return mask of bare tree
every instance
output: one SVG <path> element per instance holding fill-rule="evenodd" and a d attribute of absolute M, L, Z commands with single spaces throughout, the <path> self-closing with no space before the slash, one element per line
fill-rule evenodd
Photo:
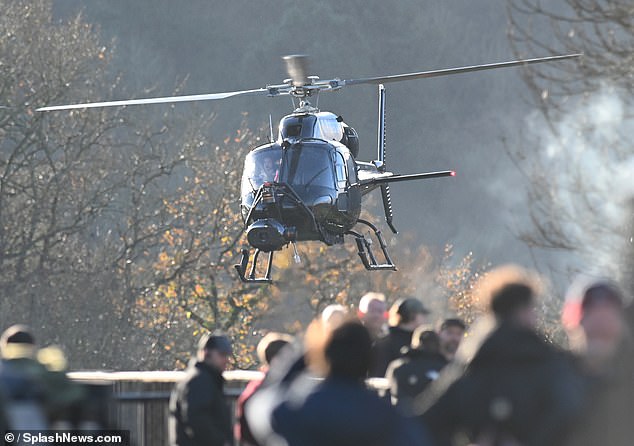
<path fill-rule="evenodd" d="M 2 83 L 0 92 L 0 251 L 3 325 L 16 322 L 28 322 L 52 340 L 60 341 L 52 327 L 59 327 L 60 319 L 68 323 L 69 294 L 84 287 L 94 267 L 85 254 L 92 252 L 89 240 L 79 240 L 91 232 L 97 217 L 111 204 L 115 192 L 120 185 L 118 181 L 104 181 L 111 176 L 114 159 L 107 151 L 115 131 L 120 125 L 116 115 L 99 113 L 90 115 L 72 114 L 45 116 L 34 111 L 37 106 L 63 100 L 71 89 L 79 95 L 93 95 L 100 86 L 112 84 L 106 77 L 107 49 L 100 45 L 92 29 L 79 19 L 60 25 L 52 23 L 50 6 L 48 2 L 3 1 L 0 22 L 0 67 Z"/>
<path fill-rule="evenodd" d="M 160 115 L 151 110 L 93 110 L 40 114 L 34 108 L 55 103 L 99 99 L 118 86 L 118 78 L 109 74 L 108 63 L 111 53 L 100 41 L 94 30 L 79 18 L 67 23 L 53 22 L 50 2 L 0 1 L 4 13 L 0 20 L 0 209 L 1 325 L 23 322 L 32 324 L 45 343 L 56 342 L 66 348 L 74 367 L 107 368 L 173 367 L 178 352 L 187 351 L 193 343 L 195 330 L 222 328 L 237 337 L 249 329 L 243 297 L 253 290 L 238 285 L 229 271 L 241 231 L 238 209 L 238 182 L 244 148 L 255 144 L 255 137 L 245 129 L 219 146 L 210 140 L 212 116 L 196 116 L 166 106 Z M 151 301 L 171 287 L 178 288 L 177 298 L 169 301 L 167 310 Z"/>
<path fill-rule="evenodd" d="M 584 55 L 573 62 L 545 67 L 533 67 L 525 69 L 525 79 L 532 91 L 532 101 L 538 110 L 528 118 L 521 137 L 511 154 L 527 180 L 527 209 L 529 224 L 523 227 L 521 237 L 531 248 L 570 254 L 558 262 L 559 270 L 568 273 L 580 270 L 608 275 L 618 275 L 624 272 L 623 253 L 630 237 L 627 228 L 633 211 L 626 205 L 634 194 L 634 159 L 632 86 L 634 38 L 634 7 L 630 1 L 570 0 L 554 4 L 535 0 L 510 0 L 509 4 L 510 30 L 511 41 L 519 55 L 570 52 L 580 52 Z"/>
<path fill-rule="evenodd" d="M 268 293 L 265 287 L 242 284 L 237 278 L 233 266 L 238 260 L 239 249 L 243 243 L 243 226 L 239 210 L 240 193 L 239 188 L 242 165 L 247 149 L 258 144 L 260 139 L 245 127 L 220 144 L 214 144 L 207 135 L 210 116 L 202 121 L 191 120 L 180 140 L 180 152 L 184 165 L 170 197 L 163 196 L 161 207 L 165 209 L 165 220 L 159 226 L 153 218 L 146 221 L 143 229 L 156 237 L 157 247 L 148 250 L 144 243 L 132 250 L 139 259 L 134 261 L 133 276 L 139 291 L 136 310 L 137 320 L 147 334 L 153 337 L 151 353 L 143 363 L 143 367 L 158 367 L 185 361 L 191 350 L 193 336 L 205 331 L 223 330 L 233 338 L 236 366 L 249 367 L 254 359 L 250 354 L 253 346 L 252 323 L 268 309 Z"/>
<path fill-rule="evenodd" d="M 239 210 L 239 177 L 246 150 L 260 143 L 257 134 L 244 127 L 226 139 L 213 135 L 213 115 L 197 115 L 178 108 L 89 110 L 43 114 L 34 111 L 38 106 L 111 97 L 113 90 L 125 95 L 118 77 L 109 72 L 112 50 L 101 42 L 97 33 L 79 17 L 69 22 L 54 22 L 49 1 L 0 0 L 4 15 L 0 19 L 0 313 L 2 327 L 21 321 L 31 324 L 44 343 L 58 343 L 68 352 L 73 368 L 171 368 L 184 362 L 200 332 L 221 329 L 232 337 L 237 350 L 236 366 L 253 366 L 254 330 L 263 316 L 280 308 L 281 288 L 245 285 L 237 281 L 232 266 L 244 241 Z M 405 241 L 395 256 L 402 267 L 399 273 L 367 273 L 361 266 L 352 245 L 324 249 L 323 245 L 310 245 L 303 263 L 297 270 L 284 265 L 283 256 L 276 267 L 283 285 L 306 298 L 309 317 L 334 300 L 353 305 L 364 291 L 377 288 L 394 298 L 426 288 L 432 291 L 421 297 L 450 296 L 450 291 L 468 287 L 471 263 L 458 265 L 465 273 L 452 275 L 450 263 L 436 262 L 424 248 Z"/>

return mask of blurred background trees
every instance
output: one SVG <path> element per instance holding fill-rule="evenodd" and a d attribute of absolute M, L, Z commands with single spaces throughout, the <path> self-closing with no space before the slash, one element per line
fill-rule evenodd
<path fill-rule="evenodd" d="M 544 67 L 532 67 L 524 71 L 525 80 L 530 89 L 530 101 L 536 109 L 525 122 L 523 143 L 512 149 L 512 156 L 525 177 L 528 224 L 522 224 L 521 238 L 533 249 L 561 253 L 551 264 L 553 270 L 567 278 L 578 271 L 619 278 L 624 282 L 631 281 L 627 263 L 631 263 L 633 210 L 631 203 L 634 193 L 634 145 L 633 94 L 634 6 L 628 1 L 573 0 L 549 5 L 535 0 L 514 0 L 509 2 L 510 32 L 511 40 L 518 55 L 532 54 L 537 51 L 566 51 L 583 53 L 583 57 L 570 64 Z"/>
<path fill-rule="evenodd" d="M 105 2 L 86 4 L 72 0 L 35 2 L 0 0 L 4 13 L 0 20 L 0 320 L 3 327 L 19 321 L 32 324 L 43 343 L 60 343 L 69 354 L 72 368 L 150 369 L 183 366 L 201 332 L 218 329 L 228 332 L 236 344 L 235 366 L 253 367 L 252 345 L 270 328 L 299 332 L 310 318 L 334 301 L 352 308 L 367 290 L 380 290 L 391 300 L 407 295 L 418 297 L 434 310 L 433 319 L 454 313 L 471 322 L 479 312 L 472 286 L 490 262 L 531 260 L 500 226 L 511 226 L 531 249 L 538 267 L 568 274 L 594 263 L 607 273 L 632 267 L 632 208 L 622 204 L 632 194 L 631 83 L 632 10 L 628 3 L 572 0 L 547 10 L 536 0 L 501 0 L 484 4 L 402 2 L 395 10 L 381 2 L 327 2 L 305 15 L 306 2 L 288 2 L 245 16 L 251 5 L 237 0 L 220 11 L 214 2 L 192 1 L 182 5 L 157 0 L 118 5 Z M 40 114 L 33 109 L 48 104 L 257 87 L 284 77 L 278 55 L 296 52 L 312 54 L 318 75 L 359 76 L 396 73 L 508 59 L 512 48 L 519 57 L 582 51 L 581 61 L 522 70 L 523 80 L 505 70 L 420 84 L 390 89 L 388 107 L 390 167 L 397 171 L 456 167 L 458 179 L 395 187 L 396 224 L 404 233 L 387 239 L 399 272 L 366 273 L 359 261 L 354 244 L 329 248 L 319 244 L 300 245 L 301 264 L 295 264 L 289 249 L 277 256 L 272 287 L 242 285 L 231 268 L 242 245 L 238 185 L 244 154 L 269 134 L 260 124 L 288 112 L 288 102 L 242 100 L 217 104 L 163 106 Z M 363 159 L 373 158 L 375 113 L 375 95 L 364 88 L 328 97 L 327 108 L 341 113 L 360 132 Z M 503 134 L 523 181 L 503 156 L 499 136 Z M 550 322 L 556 320 L 558 284 L 547 301 Z M 518 91 L 525 93 L 531 113 L 526 120 Z M 554 258 L 542 253 L 560 249 L 571 256 Z M 382 226 L 380 210 L 365 216 Z M 511 41 L 504 35 L 510 18 Z"/>
<path fill-rule="evenodd" d="M 51 5 L 44 2 L 2 2 L 4 13 L 0 19 L 0 69 L 2 73 L 2 89 L 0 93 L 0 196 L 1 298 L 3 327 L 17 320 L 32 324 L 51 341 L 58 342 L 62 338 L 74 348 L 94 352 L 110 350 L 105 324 L 126 335 L 125 324 L 119 324 L 126 306 L 123 297 L 113 287 L 118 281 L 103 275 L 104 266 L 111 264 L 113 259 L 104 256 L 103 244 L 112 241 L 110 228 L 100 222 L 101 217 L 111 215 L 110 211 L 129 182 L 120 168 L 122 147 L 116 132 L 126 132 L 126 125 L 113 114 L 98 113 L 90 115 L 72 114 L 45 116 L 33 110 L 42 103 L 63 100 L 70 87 L 89 97 L 111 84 L 106 74 L 108 54 L 98 41 L 91 27 L 80 20 L 70 21 L 61 26 L 51 23 Z M 73 325 L 74 331 L 57 329 Z"/>
<path fill-rule="evenodd" d="M 240 341 L 262 296 L 236 282 L 230 272 L 242 227 L 237 212 L 239 176 L 244 151 L 258 141 L 246 128 L 216 145 L 208 139 L 213 116 L 179 112 L 168 106 L 167 111 L 119 110 L 44 114 L 33 111 L 42 104 L 68 101 L 67 92 L 87 98 L 101 97 L 119 84 L 108 70 L 110 51 L 101 44 L 93 28 L 80 19 L 54 24 L 49 2 L 3 2 L 5 13 L 0 20 L 0 50 L 3 88 L 0 94 L 0 238 L 2 274 L 2 326 L 19 321 L 31 324 L 45 343 L 60 343 L 69 352 L 71 363 L 82 368 L 128 368 L 171 367 L 192 349 L 195 330 L 222 328 Z"/>

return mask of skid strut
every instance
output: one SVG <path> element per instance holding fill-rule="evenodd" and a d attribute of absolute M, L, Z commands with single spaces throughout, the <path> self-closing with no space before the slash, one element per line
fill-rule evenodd
<path fill-rule="evenodd" d="M 360 233 L 353 231 L 346 232 L 346 234 L 354 236 L 358 249 L 358 254 L 363 264 L 367 270 L 389 270 L 396 271 L 397 269 L 391 259 L 387 250 L 387 245 L 384 240 L 380 230 L 373 224 L 365 220 L 359 219 L 357 222 L 367 226 L 372 230 L 380 245 L 383 255 L 385 259 L 385 263 L 379 264 L 372 250 L 372 241 Z"/>
<path fill-rule="evenodd" d="M 259 256 L 261 252 L 259 249 L 255 249 L 251 265 L 251 267 L 247 277 L 247 269 L 249 262 L 250 254 L 248 249 L 244 249 L 240 252 L 242 254 L 240 263 L 235 265 L 234 266 L 238 274 L 241 281 L 245 283 L 265 283 L 269 284 L 272 283 L 271 274 L 274 250 L 268 253 L 268 260 L 266 269 L 266 273 L 264 277 L 256 277 L 256 269 Z"/>

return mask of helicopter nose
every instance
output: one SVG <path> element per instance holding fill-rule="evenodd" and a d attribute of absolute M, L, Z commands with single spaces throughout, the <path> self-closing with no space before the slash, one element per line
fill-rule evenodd
<path fill-rule="evenodd" d="M 247 230 L 247 239 L 250 245 L 265 252 L 275 251 L 280 249 L 291 241 L 293 232 L 274 219 L 260 219 L 251 224 Z"/>

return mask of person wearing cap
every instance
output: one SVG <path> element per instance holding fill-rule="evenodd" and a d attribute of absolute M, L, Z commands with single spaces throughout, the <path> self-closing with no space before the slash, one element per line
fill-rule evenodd
<path fill-rule="evenodd" d="M 453 381 L 445 381 L 446 371 L 456 370 L 456 363 L 448 367 L 430 390 L 439 391 L 441 383 L 446 389 L 430 407 L 423 408 L 422 420 L 432 430 L 439 445 L 450 445 L 452 438 L 461 437 L 466 443 L 487 444 L 510 444 L 528 446 L 560 446 L 580 407 L 580 384 L 570 362 L 563 353 L 557 350 L 538 333 L 536 307 L 539 284 L 534 274 L 515 266 L 503 266 L 495 269 L 486 274 L 476 286 L 478 301 L 484 304 L 495 324 L 462 373 Z"/>
<path fill-rule="evenodd" d="M 565 444 L 579 446 L 603 444 L 610 445 L 630 445 L 634 436 L 634 424 L 631 419 L 634 408 L 634 390 L 631 379 L 634 375 L 634 347 L 631 337 L 631 328 L 627 324 L 625 303 L 623 293 L 616 284 L 608 280 L 593 280 L 579 279 L 569 288 L 562 312 L 562 322 L 569 336 L 571 350 L 575 356 L 579 374 L 583 378 L 585 399 L 583 410 L 570 435 Z"/>
<path fill-rule="evenodd" d="M 49 391 L 45 379 L 46 369 L 35 358 L 37 351 L 34 337 L 29 327 L 19 324 L 10 327 L 4 331 L 0 337 L 0 353 L 2 360 L 0 367 L 0 393 L 5 401 L 6 422 L 11 429 L 47 429 L 49 425 L 47 415 L 48 409 Z"/>
<path fill-rule="evenodd" d="M 413 331 L 425 322 L 426 316 L 429 312 L 420 300 L 413 298 L 405 298 L 395 302 L 390 309 L 389 321 L 390 325 L 388 334 L 376 342 L 376 360 L 370 372 L 370 376 L 377 377 L 384 377 L 388 366 L 392 361 L 402 356 L 404 352 L 402 348 L 407 348 L 411 345 Z"/>
<path fill-rule="evenodd" d="M 170 416 L 169 421 L 169 440 L 171 446 L 228 446 L 233 444 L 231 420 L 230 412 L 224 397 L 224 380 L 222 373 L 226 368 L 232 349 L 229 340 L 223 335 L 207 334 L 200 339 L 196 358 L 192 359 L 185 376 L 175 387 L 171 395 L 169 405 Z"/>

